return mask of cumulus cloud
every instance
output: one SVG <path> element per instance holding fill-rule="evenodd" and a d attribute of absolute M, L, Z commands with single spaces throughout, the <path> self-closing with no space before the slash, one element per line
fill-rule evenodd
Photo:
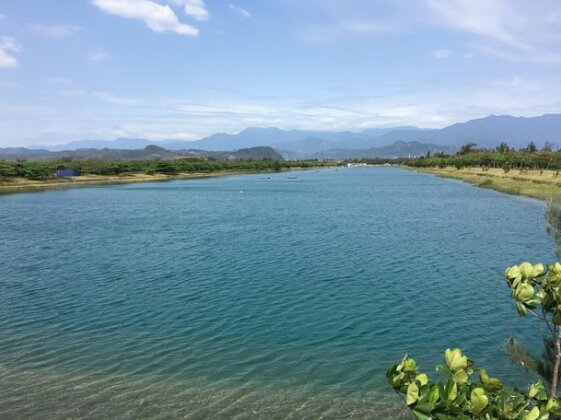
<path fill-rule="evenodd" d="M 167 5 L 163 5 L 151 0 L 92 0 L 92 4 L 106 12 L 112 14 L 125 18 L 133 19 L 142 21 L 153 31 L 157 33 L 163 33 L 170 32 L 188 36 L 196 37 L 199 33 L 199 29 L 187 24 L 181 23 L 173 10 Z"/>
<path fill-rule="evenodd" d="M 19 44 L 14 38 L 10 37 L 0 37 L 0 68 L 8 69 L 17 67 L 19 63 L 17 59 L 13 54 L 18 53 L 23 49 Z"/>
<path fill-rule="evenodd" d="M 58 25 L 48 25 L 33 23 L 28 26 L 34 32 L 45 37 L 54 38 L 61 38 L 70 36 L 82 29 L 78 26 L 57 24 Z"/>
<path fill-rule="evenodd" d="M 252 16 L 252 14 L 246 9 L 238 5 L 233 4 L 229 4 L 229 9 L 243 17 L 247 18 L 251 18 Z"/>
<path fill-rule="evenodd" d="M 174 4 L 179 6 L 183 6 L 185 14 L 194 18 L 201 21 L 207 20 L 209 17 L 209 13 L 203 0 L 169 0 Z"/>

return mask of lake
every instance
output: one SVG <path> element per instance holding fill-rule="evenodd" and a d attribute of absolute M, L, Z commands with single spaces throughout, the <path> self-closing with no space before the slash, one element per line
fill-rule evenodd
<path fill-rule="evenodd" d="M 539 351 L 538 321 L 519 319 L 503 276 L 505 267 L 525 261 L 552 263 L 554 245 L 546 235 L 543 202 L 478 188 L 460 182 L 388 167 L 334 169 L 73 189 L 0 196 L 0 418 L 118 417 L 123 418 L 339 418 L 351 415 L 367 418 L 400 417 L 402 404 L 385 382 L 385 370 L 409 352 L 426 372 L 435 376 L 434 365 L 442 362 L 446 347 L 460 347 L 478 364 L 511 385 L 523 385 L 530 377 L 506 358 L 503 345 L 512 332 Z"/>

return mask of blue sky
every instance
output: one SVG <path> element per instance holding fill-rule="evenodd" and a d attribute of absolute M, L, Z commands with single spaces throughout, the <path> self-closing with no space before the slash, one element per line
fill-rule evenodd
<path fill-rule="evenodd" d="M 408 125 L 433 128 L 492 114 L 529 116 L 561 112 L 561 0 L 549 0 L 169 0 L 0 0 L 0 146 L 47 145 L 82 139 L 111 139 L 123 137 L 194 140 L 216 132 L 237 132 L 249 126 L 275 126 L 286 129 L 359 130 L 370 127 Z"/>

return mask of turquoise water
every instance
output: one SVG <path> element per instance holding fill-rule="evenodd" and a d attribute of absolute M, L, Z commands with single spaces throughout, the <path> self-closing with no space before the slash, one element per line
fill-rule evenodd
<path fill-rule="evenodd" d="M 270 174 L 270 180 L 252 175 L 45 192 L 0 196 L 0 417 L 46 418 L 59 417 L 319 418 L 399 416 L 399 402 L 386 385 L 384 371 L 408 352 L 430 373 L 442 360 L 445 347 L 460 346 L 479 364 L 511 384 L 522 384 L 529 378 L 505 357 L 502 345 L 511 332 L 529 340 L 539 349 L 538 322 L 518 319 L 502 276 L 506 266 L 526 260 L 551 262 L 553 245 L 545 234 L 543 203 L 403 170 L 381 167 Z"/>

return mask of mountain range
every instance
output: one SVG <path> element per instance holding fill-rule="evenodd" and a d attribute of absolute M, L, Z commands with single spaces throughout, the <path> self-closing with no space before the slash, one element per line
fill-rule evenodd
<path fill-rule="evenodd" d="M 111 141 L 95 140 L 81 140 L 57 146 L 42 146 L 41 149 L 58 152 L 66 150 L 93 149 L 143 149 L 148 146 L 157 145 L 168 150 L 231 151 L 259 146 L 272 147 L 286 158 L 294 159 L 309 158 L 372 157 L 418 156 L 427 152 L 443 151 L 448 154 L 459 148 L 462 144 L 473 142 L 484 148 L 493 148 L 501 142 L 507 142 L 511 147 L 520 148 L 532 142 L 540 146 L 547 142 L 561 145 L 561 114 L 548 114 L 536 117 L 491 116 L 455 124 L 439 129 L 424 129 L 408 126 L 401 127 L 368 129 L 357 132 L 345 131 L 334 132 L 330 131 L 284 130 L 275 127 L 263 128 L 250 127 L 237 134 L 217 133 L 196 141 L 187 141 L 165 140 L 154 142 L 144 139 L 123 138 Z M 20 155 L 29 153 L 29 149 L 16 148 L 0 149 L 2 155 L 13 153 Z"/>
<path fill-rule="evenodd" d="M 142 149 L 113 149 L 107 148 L 97 149 L 93 148 L 72 150 L 50 151 L 43 149 L 9 148 L 5 149 L 0 149 L 0 159 L 11 161 L 22 159 L 37 161 L 47 161 L 60 159 L 87 160 L 149 160 L 158 158 L 167 160 L 172 159 L 188 157 L 195 158 L 213 158 L 219 160 L 243 160 L 254 159 L 259 160 L 263 159 L 280 160 L 284 160 L 283 156 L 270 147 L 257 147 L 241 149 L 236 151 L 208 151 L 192 149 L 188 149 L 171 151 L 155 145 L 151 144 Z"/>

